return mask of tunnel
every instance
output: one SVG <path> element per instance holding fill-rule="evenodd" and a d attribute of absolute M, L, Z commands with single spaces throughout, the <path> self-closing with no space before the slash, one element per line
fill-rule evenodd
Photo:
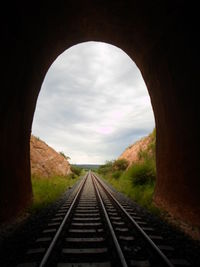
<path fill-rule="evenodd" d="M 1 62 L 2 68 L 0 108 L 1 125 L 0 138 L 1 155 L 0 164 L 0 216 L 1 222 L 5 222 L 13 218 L 32 202 L 32 192 L 30 174 L 30 150 L 29 146 L 32 123 L 38 95 L 46 73 L 53 61 L 64 51 L 74 45 L 88 41 L 98 41 L 112 44 L 120 48 L 129 55 L 139 68 L 148 89 L 154 113 L 157 132 L 156 164 L 157 172 L 157 178 L 154 199 L 155 204 L 179 220 L 196 227 L 200 227 L 200 182 L 199 141 L 200 131 L 198 126 L 199 118 L 198 91 L 199 74 L 198 17 L 195 5 L 186 1 L 144 1 L 136 0 L 128 1 L 118 0 L 112 1 L 99 0 L 73 1 L 69 0 L 46 4 L 42 2 L 38 3 L 34 1 L 5 3 L 1 19 Z"/>

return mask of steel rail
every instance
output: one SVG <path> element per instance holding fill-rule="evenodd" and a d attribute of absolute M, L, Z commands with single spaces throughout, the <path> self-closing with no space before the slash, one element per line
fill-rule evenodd
<path fill-rule="evenodd" d="M 155 251 L 163 262 L 164 264 L 164 266 L 170 267 L 174 267 L 174 266 L 166 256 L 150 238 L 143 230 L 138 224 L 130 215 L 119 202 L 105 186 L 96 175 L 92 173 L 92 175 L 98 182 L 105 191 L 112 199 L 123 212 L 136 228 L 140 234 L 141 234 L 148 243 Z"/>
<path fill-rule="evenodd" d="M 39 265 L 39 267 L 44 267 L 48 260 L 54 247 L 55 246 L 58 239 L 62 231 L 69 216 L 75 204 L 78 197 L 79 197 L 82 190 L 87 179 L 89 175 L 89 172 L 83 179 L 82 183 L 80 183 L 80 184 L 77 191 L 75 196 L 64 218 L 55 235 L 49 246 L 44 255 Z"/>
<path fill-rule="evenodd" d="M 93 182 L 94 187 L 98 197 L 102 209 L 108 225 L 109 229 L 110 232 L 115 246 L 117 252 L 121 263 L 121 266 L 126 267 L 128 267 L 127 263 L 120 246 L 117 238 L 115 234 L 115 232 L 110 221 L 109 217 L 104 204 L 96 182 L 93 177 L 92 174 L 90 174 Z"/>

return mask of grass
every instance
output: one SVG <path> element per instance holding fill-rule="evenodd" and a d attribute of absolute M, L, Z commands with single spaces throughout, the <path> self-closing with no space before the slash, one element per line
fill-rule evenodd
<path fill-rule="evenodd" d="M 153 202 L 153 195 L 155 186 L 156 176 L 155 150 L 156 142 L 156 132 L 155 130 L 150 134 L 151 141 L 146 150 L 139 151 L 138 155 L 140 160 L 136 163 L 135 163 L 127 169 L 126 166 L 126 162 L 121 162 L 121 160 L 117 160 L 113 162 L 108 162 L 104 165 L 99 168 L 99 172 L 105 180 L 109 182 L 112 186 L 129 197 L 142 206 L 146 208 L 151 212 L 158 215 L 160 214 L 160 209 L 156 208 Z"/>
<path fill-rule="evenodd" d="M 35 212 L 45 207 L 49 204 L 52 203 L 58 199 L 61 195 L 79 179 L 78 175 L 75 177 L 70 175 L 65 177 L 63 176 L 55 176 L 51 178 L 40 177 L 36 176 L 32 176 L 33 199 L 33 202 L 29 209 L 30 212 Z"/>
<path fill-rule="evenodd" d="M 133 179 L 138 176 L 132 176 L 132 174 L 135 175 L 136 173 L 136 169 L 138 170 L 142 170 L 143 172 L 142 166 L 137 166 L 135 165 L 131 167 L 126 171 L 117 179 L 112 176 L 104 175 L 103 178 L 115 188 L 120 192 L 124 193 L 127 196 L 132 199 L 140 205 L 144 207 L 154 214 L 159 214 L 159 210 L 157 209 L 153 203 L 153 196 L 155 184 L 155 181 L 150 181 L 143 183 L 145 182 L 134 184 Z"/>

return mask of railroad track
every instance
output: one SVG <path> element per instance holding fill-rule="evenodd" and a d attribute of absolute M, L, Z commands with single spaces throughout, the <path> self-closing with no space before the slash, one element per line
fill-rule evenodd
<path fill-rule="evenodd" d="M 138 267 L 156 267 L 189 266 L 189 263 L 183 259 L 176 258 L 176 254 L 172 247 L 166 245 L 162 237 L 153 233 L 153 229 L 144 221 L 143 221 L 129 204 L 116 198 L 108 186 L 93 173 L 89 172 L 82 180 L 65 204 L 60 208 L 36 241 L 32 248 L 28 249 L 23 262 L 16 267 L 42 267 L 46 266 L 67 267 L 84 267 L 88 266 L 93 267 L 129 266 Z"/>

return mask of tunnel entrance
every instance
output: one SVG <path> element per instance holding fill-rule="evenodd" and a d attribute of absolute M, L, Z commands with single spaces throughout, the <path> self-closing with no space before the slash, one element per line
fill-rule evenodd
<path fill-rule="evenodd" d="M 68 49 L 60 55 L 53 63 L 46 74 L 38 99 L 32 127 L 32 135 L 38 136 L 57 151 L 61 151 L 70 156 L 72 164 L 105 164 L 106 161 L 111 161 L 118 158 L 126 148 L 143 137 L 149 135 L 155 127 L 154 117 L 150 100 L 146 86 L 139 70 L 132 60 L 121 49 L 109 44 L 98 42 L 86 42 L 74 46 Z"/>
<path fill-rule="evenodd" d="M 198 58 L 197 23 L 194 16 L 188 21 L 187 16 L 190 11 L 194 11 L 195 7 L 190 7 L 183 1 L 166 2 L 146 3 L 139 1 L 126 2 L 120 1 L 97 1 L 93 2 L 71 1 L 63 2 L 59 5 L 37 6 L 32 2 L 27 4 L 22 2 L 16 5 L 5 7 L 3 22 L 2 63 L 4 70 L 2 81 L 3 92 L 1 99 L 1 151 L 0 212 L 1 222 L 14 216 L 31 202 L 29 144 L 32 121 L 38 95 L 46 72 L 56 57 L 72 45 L 91 40 L 110 43 L 124 50 L 136 64 L 140 70 L 148 89 L 154 112 L 157 131 L 157 181 L 155 195 L 155 202 L 177 218 L 194 226 L 200 226 L 200 212 L 199 197 L 200 183 L 199 174 L 200 168 L 197 142 L 199 135 L 199 130 L 196 126 L 199 119 L 199 107 L 196 87 L 199 79 L 198 74 L 199 62 Z"/>

